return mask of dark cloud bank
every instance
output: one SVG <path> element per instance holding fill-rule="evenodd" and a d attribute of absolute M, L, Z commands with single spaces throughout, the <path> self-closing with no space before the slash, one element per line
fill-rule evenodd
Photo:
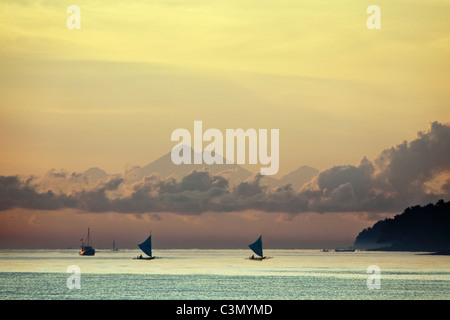
<path fill-rule="evenodd" d="M 358 165 L 336 166 L 321 172 L 311 181 L 296 191 L 289 185 L 272 189 L 261 184 L 263 176 L 258 176 L 232 186 L 224 176 L 211 174 L 207 171 L 194 171 L 180 180 L 173 178 L 160 179 L 157 174 L 145 177 L 141 181 L 130 182 L 123 176 L 117 175 L 98 180 L 94 185 L 85 185 L 81 188 L 68 191 L 43 191 L 38 179 L 31 177 L 25 180 L 15 176 L 0 176 L 0 210 L 19 208 L 42 210 L 57 210 L 68 208 L 89 212 L 145 213 L 156 212 L 173 212 L 183 214 L 200 214 L 207 211 L 218 212 L 226 212 L 252 210 L 298 214 L 304 212 L 395 212 L 412 205 L 434 202 L 442 198 L 449 198 L 450 192 L 450 125 L 433 122 L 427 132 L 419 132 L 417 138 L 409 143 L 405 142 L 384 151 L 373 161 L 363 158 Z M 67 184 L 78 176 L 51 171 L 49 175 Z M 435 178 L 446 174 L 447 178 L 436 188 L 430 189 L 429 185 Z"/>

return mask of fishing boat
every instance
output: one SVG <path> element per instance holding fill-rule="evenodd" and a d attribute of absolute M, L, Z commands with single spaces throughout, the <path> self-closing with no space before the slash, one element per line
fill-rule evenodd
<path fill-rule="evenodd" d="M 263 255 L 262 242 L 262 237 L 260 234 L 260 237 L 253 243 L 249 245 L 249 248 L 258 256 L 253 255 L 248 259 L 252 260 L 256 260 L 260 261 L 268 258 L 270 258 Z"/>
<path fill-rule="evenodd" d="M 152 256 L 152 252 L 151 233 L 150 235 L 145 241 L 140 244 L 138 244 L 138 247 L 148 256 L 142 256 L 142 254 L 137 257 L 136 259 L 149 260 L 156 259 L 154 258 L 156 257 Z"/>
<path fill-rule="evenodd" d="M 85 256 L 94 256 L 95 254 L 95 249 L 91 246 L 90 245 L 90 230 L 88 227 L 88 232 L 87 245 L 84 245 L 84 243 L 83 239 L 79 240 L 81 241 L 81 248 L 79 254 Z"/>

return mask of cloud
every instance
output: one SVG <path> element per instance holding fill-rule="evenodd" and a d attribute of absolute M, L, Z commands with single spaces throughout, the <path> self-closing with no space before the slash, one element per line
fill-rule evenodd
<path fill-rule="evenodd" d="M 433 122 L 427 132 L 419 132 L 417 138 L 409 143 L 405 142 L 383 151 L 373 162 L 364 157 L 358 165 L 335 166 L 321 172 L 309 183 L 296 193 L 289 184 L 272 190 L 260 184 L 263 176 L 258 175 L 232 186 L 224 176 L 212 174 L 206 170 L 194 170 L 180 180 L 173 176 L 163 179 L 156 173 L 137 181 L 128 181 L 125 175 L 101 175 L 95 179 L 88 179 L 78 174 L 69 174 L 52 170 L 40 180 L 35 177 L 21 179 L 16 176 L 0 177 L 0 210 L 19 208 L 46 210 L 56 210 L 64 208 L 71 208 L 86 212 L 153 213 L 170 212 L 187 215 L 198 215 L 205 212 L 227 212 L 253 210 L 291 214 L 307 212 L 395 212 L 412 205 L 432 202 L 449 196 L 449 179 L 444 180 L 439 193 L 426 188 L 426 183 L 438 175 L 450 173 L 450 125 Z M 58 193 L 48 188 L 57 181 L 66 188 L 57 188 Z M 71 184 L 78 184 L 78 188 L 67 188 Z M 65 189 L 71 192 L 61 192 Z"/>
<path fill-rule="evenodd" d="M 65 207 L 70 208 L 74 206 L 71 198 L 65 195 L 57 195 L 51 191 L 41 193 L 36 191 L 30 184 L 30 180 L 26 180 L 25 182 L 20 181 L 17 176 L 7 176 L 9 177 L 0 176 L 0 210 L 6 210 L 18 207 L 22 208 L 42 210 L 57 210 Z"/>
<path fill-rule="evenodd" d="M 418 132 L 419 137 L 410 143 L 404 142 L 397 146 L 383 151 L 375 161 L 376 165 L 380 168 L 380 173 L 377 177 L 384 186 L 388 187 L 399 195 L 421 195 L 424 191 L 425 183 L 433 178 L 436 174 L 446 171 L 450 171 L 450 126 L 434 122 L 428 132 Z"/>
<path fill-rule="evenodd" d="M 445 191 L 445 193 L 450 194 L 450 179 L 449 179 L 442 185 L 442 189 L 444 193 Z"/>
<path fill-rule="evenodd" d="M 433 122 L 427 132 L 418 132 L 418 138 L 410 142 L 405 142 L 383 151 L 373 162 L 365 158 L 356 166 L 336 166 L 320 172 L 316 179 L 305 188 L 301 193 L 312 192 L 310 199 L 310 208 L 317 212 L 330 211 L 369 211 L 388 212 L 397 211 L 413 204 L 433 202 L 440 198 L 450 196 L 444 184 L 441 188 L 442 193 L 437 194 L 427 189 L 426 183 L 438 175 L 450 173 L 450 125 Z"/>

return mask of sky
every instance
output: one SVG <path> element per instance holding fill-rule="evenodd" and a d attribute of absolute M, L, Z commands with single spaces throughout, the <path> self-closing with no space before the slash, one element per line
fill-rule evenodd
<path fill-rule="evenodd" d="M 298 248 L 350 245 L 359 231 L 381 218 L 401 212 L 405 206 L 432 201 L 450 195 L 447 164 L 450 88 L 450 29 L 448 1 L 376 1 L 381 10 L 381 29 L 367 29 L 367 8 L 372 2 L 352 0 L 334 1 L 167 0 L 155 1 L 1 1 L 0 9 L 0 176 L 18 178 L 0 180 L 4 183 L 0 215 L 0 247 L 75 247 L 89 225 L 97 246 L 109 247 L 114 236 L 118 245 L 133 247 L 152 230 L 155 247 L 245 247 L 262 232 L 268 247 Z M 239 187 L 218 188 L 222 193 L 211 202 L 211 192 L 221 180 L 211 175 L 192 176 L 190 180 L 210 182 L 202 190 L 164 180 L 127 181 L 124 175 L 136 166 L 144 166 L 170 152 L 174 144 L 169 137 L 177 127 L 193 131 L 194 120 L 202 120 L 204 128 L 251 128 L 280 129 L 280 165 L 277 179 L 304 165 L 316 168 L 322 173 L 304 189 L 269 191 L 260 187 L 257 179 Z M 110 174 L 107 181 L 78 186 L 71 178 L 72 173 L 81 173 L 92 167 L 98 167 Z M 131 204 L 125 209 L 125 200 L 131 201 L 149 187 L 156 207 L 142 210 Z M 206 201 L 205 209 L 176 206 L 172 193 Z M 67 7 L 74 4 L 81 9 L 81 29 L 67 29 Z M 101 210 L 87 201 L 87 197 L 105 204 Z M 261 165 L 243 165 L 256 174 Z M 210 203 L 236 203 L 232 209 Z M 30 204 L 29 197 L 46 203 Z M 48 189 L 55 193 L 54 197 L 45 195 Z M 162 186 L 175 188 L 168 192 Z"/>

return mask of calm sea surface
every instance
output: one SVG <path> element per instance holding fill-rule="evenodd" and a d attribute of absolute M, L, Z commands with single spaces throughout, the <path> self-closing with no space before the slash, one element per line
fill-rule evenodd
<path fill-rule="evenodd" d="M 154 250 L 154 255 L 161 258 L 152 260 L 137 260 L 133 258 L 140 254 L 140 250 L 121 250 L 117 252 L 99 249 L 93 257 L 78 256 L 78 250 L 0 250 L 0 299 L 172 299 L 281 299 L 285 300 L 306 299 L 450 299 L 450 256 L 439 256 L 405 252 L 322 252 L 318 250 L 266 250 L 264 254 L 274 258 L 262 261 L 247 260 L 250 250 L 194 250 Z M 380 289 L 368 289 L 367 280 L 372 274 L 367 273 L 367 268 L 374 264 L 380 268 Z M 73 276 L 79 276 L 80 289 L 68 289 L 67 282 L 76 283 Z M 68 266 L 79 266 L 79 275 L 67 272 Z"/>

